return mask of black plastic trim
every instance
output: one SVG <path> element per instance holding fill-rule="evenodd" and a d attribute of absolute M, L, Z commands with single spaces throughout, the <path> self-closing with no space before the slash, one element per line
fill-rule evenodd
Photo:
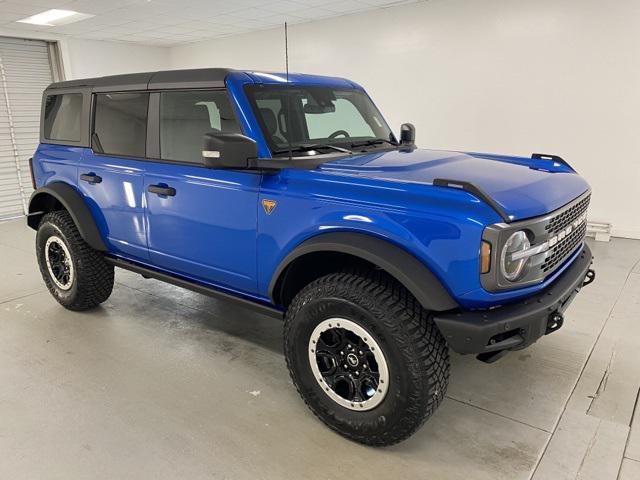
<path fill-rule="evenodd" d="M 337 153 L 331 153 L 309 156 L 298 156 L 282 158 L 268 158 L 264 159 L 260 158 L 253 159 L 249 159 L 249 169 L 264 171 L 278 171 L 284 169 L 314 169 L 323 164 L 329 162 L 346 158 L 352 155 L 348 153 Z"/>
<path fill-rule="evenodd" d="M 146 153 L 145 158 L 151 159 L 156 157 L 160 159 L 160 92 L 151 92 L 149 98 L 147 121 Z"/>
<path fill-rule="evenodd" d="M 82 196 L 73 187 L 66 183 L 62 182 L 53 182 L 34 191 L 29 202 L 29 214 L 27 218 L 28 225 L 36 231 L 41 218 L 46 212 L 44 208 L 46 200 L 49 196 L 54 198 L 59 201 L 70 214 L 83 239 L 95 250 L 104 251 L 108 251 L 98 229 L 94 219 Z"/>
<path fill-rule="evenodd" d="M 372 263 L 385 271 L 397 280 L 414 295 L 424 308 L 434 311 L 443 311 L 458 308 L 457 304 L 434 274 L 420 261 L 410 254 L 392 243 L 364 234 L 343 232 L 321 234 L 302 243 L 286 256 L 274 272 L 269 287 L 269 297 L 277 304 L 276 298 L 278 294 L 276 291 L 285 269 L 297 259 L 307 254 L 315 252 L 337 252 L 352 255 Z"/>
<path fill-rule="evenodd" d="M 179 89 L 194 89 L 225 88 L 225 80 L 227 76 L 232 70 L 224 68 L 208 68 L 205 69 L 173 70 L 156 72 L 151 78 L 148 85 L 148 90 Z"/>
<path fill-rule="evenodd" d="M 505 223 L 510 223 L 512 220 L 506 213 L 502 207 L 489 195 L 481 189 L 481 188 L 470 182 L 450 179 L 444 179 L 438 178 L 433 180 L 433 185 L 438 186 L 456 188 L 461 189 L 470 193 L 486 203 L 488 205 L 500 216 Z"/>
<path fill-rule="evenodd" d="M 525 348 L 546 334 L 550 318 L 555 314 L 562 314 L 582 287 L 591 270 L 592 254 L 589 247 L 585 244 L 581 253 L 561 276 L 546 289 L 521 301 L 489 310 L 460 311 L 434 315 L 434 321 L 452 349 L 460 354 L 479 354 L 504 350 Z M 491 339 L 497 339 L 494 344 Z"/>
<path fill-rule="evenodd" d="M 219 299 L 230 301 L 257 312 L 275 318 L 282 319 L 284 313 L 271 305 L 265 304 L 216 289 L 216 288 L 194 282 L 184 278 L 155 270 L 142 265 L 115 257 L 105 257 L 107 261 L 113 265 L 142 275 L 148 278 L 152 278 L 206 295 Z"/>
<path fill-rule="evenodd" d="M 226 68 L 207 68 L 201 69 L 173 70 L 106 76 L 58 82 L 50 84 L 45 93 L 50 94 L 55 90 L 73 88 L 89 88 L 94 92 L 128 91 L 135 90 L 152 90 L 182 88 L 215 88 L 224 87 L 227 75 L 235 70 Z"/>
<path fill-rule="evenodd" d="M 573 171 L 575 171 L 571 165 L 561 157 L 556 155 L 539 153 L 534 153 L 531 155 L 531 159 L 538 160 L 549 160 L 565 165 Z"/>

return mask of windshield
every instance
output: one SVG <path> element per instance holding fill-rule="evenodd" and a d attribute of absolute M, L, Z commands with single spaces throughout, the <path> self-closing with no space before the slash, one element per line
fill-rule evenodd
<path fill-rule="evenodd" d="M 246 91 L 263 132 L 274 155 L 286 154 L 290 148 L 304 154 L 305 148 L 322 150 L 325 145 L 328 152 L 322 151 L 318 153 L 328 153 L 339 149 L 331 147 L 338 147 L 348 150 L 354 146 L 360 147 L 367 146 L 374 148 L 396 142 L 394 136 L 378 110 L 368 96 L 362 90 L 309 86 L 249 86 Z"/>

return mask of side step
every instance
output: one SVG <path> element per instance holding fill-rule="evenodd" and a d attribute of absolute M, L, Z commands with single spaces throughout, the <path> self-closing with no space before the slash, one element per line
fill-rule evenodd
<path fill-rule="evenodd" d="M 118 258 L 105 256 L 105 260 L 114 266 L 140 274 L 145 278 L 153 278 L 183 288 L 215 298 L 232 302 L 243 307 L 274 318 L 283 319 L 283 312 L 275 307 L 231 294 L 222 291 L 206 285 L 201 284 L 176 276 L 148 268 L 144 266 Z"/>

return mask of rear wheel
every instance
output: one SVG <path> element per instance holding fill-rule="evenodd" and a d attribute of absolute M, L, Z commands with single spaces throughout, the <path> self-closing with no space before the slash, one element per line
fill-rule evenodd
<path fill-rule="evenodd" d="M 36 237 L 36 250 L 39 267 L 43 278 L 50 292 L 59 303 L 70 310 L 84 310 L 92 308 L 103 302 L 110 296 L 114 282 L 114 268 L 106 262 L 101 253 L 94 250 L 83 240 L 72 219 L 67 211 L 56 211 L 45 214 L 39 225 Z"/>
<path fill-rule="evenodd" d="M 382 272 L 360 274 L 338 273 L 323 277 L 306 286 L 293 300 L 285 318 L 285 353 L 290 374 L 299 392 L 312 411 L 330 427 L 346 437 L 365 444 L 382 446 L 396 443 L 409 437 L 431 416 L 445 395 L 449 374 L 449 355 L 446 343 L 426 312 L 406 289 Z"/>

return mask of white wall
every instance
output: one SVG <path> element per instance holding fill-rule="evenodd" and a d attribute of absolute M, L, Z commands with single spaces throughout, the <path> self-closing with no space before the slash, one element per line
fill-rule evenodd
<path fill-rule="evenodd" d="M 35 31 L 26 35 L 24 31 L 0 28 L 0 36 L 37 39 L 58 42 L 60 49 L 66 79 L 72 79 L 127 73 L 170 69 L 170 50 L 165 47 L 134 45 L 122 43 L 71 38 L 67 36 Z"/>
<path fill-rule="evenodd" d="M 60 41 L 66 78 L 70 79 L 149 71 L 168 69 L 170 64 L 169 49 L 164 47 L 142 46 L 114 42 L 98 41 L 79 39 L 65 39 Z"/>
<path fill-rule="evenodd" d="M 291 71 L 345 76 L 364 85 L 395 128 L 407 120 L 416 124 L 418 143 L 427 148 L 496 152 L 528 155 L 533 152 L 560 154 L 590 181 L 594 192 L 589 219 L 613 222 L 616 235 L 640 238 L 640 205 L 635 196 L 640 189 L 640 3 L 636 0 L 432 0 L 428 2 L 291 26 L 289 30 Z M 169 56 L 172 68 L 223 66 L 276 71 L 284 70 L 283 30 L 271 30 L 172 48 Z"/>

